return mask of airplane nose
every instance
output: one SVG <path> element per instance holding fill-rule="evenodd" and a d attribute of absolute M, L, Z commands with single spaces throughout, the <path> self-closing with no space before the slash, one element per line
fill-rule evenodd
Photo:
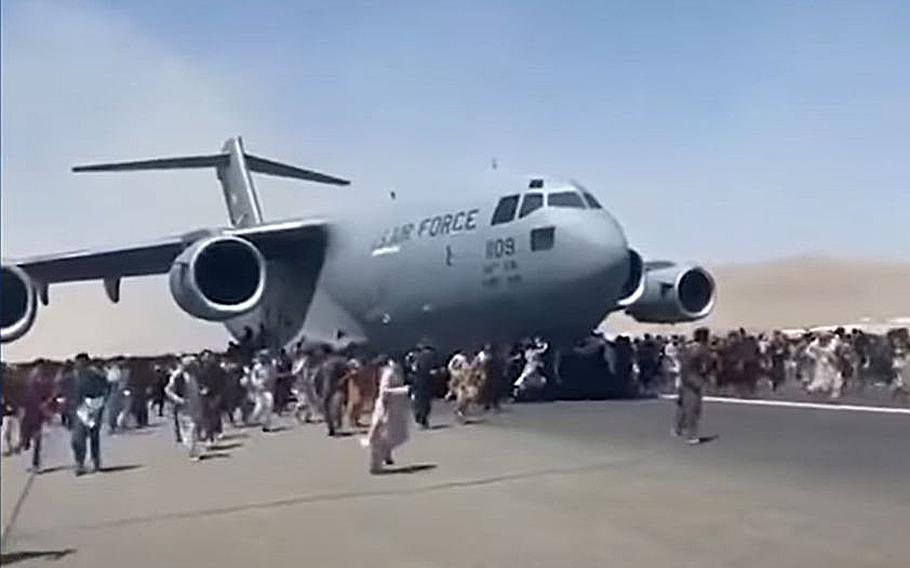
<path fill-rule="evenodd" d="M 586 219 L 566 227 L 577 260 L 581 263 L 584 276 L 599 284 L 603 293 L 612 298 L 618 298 L 630 270 L 630 254 L 627 239 L 621 227 L 614 217 L 604 211 L 602 215 Z"/>

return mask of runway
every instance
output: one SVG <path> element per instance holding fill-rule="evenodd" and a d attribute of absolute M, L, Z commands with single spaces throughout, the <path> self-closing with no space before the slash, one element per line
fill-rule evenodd
<path fill-rule="evenodd" d="M 253 429 L 235 430 L 205 462 L 191 463 L 173 441 L 167 424 L 145 432 L 105 438 L 106 465 L 114 471 L 77 478 L 64 468 L 37 476 L 4 542 L 4 565 L 29 566 L 261 566 L 698 566 L 905 566 L 910 556 L 910 415 L 707 403 L 703 433 L 714 440 L 693 448 L 669 437 L 672 400 L 512 405 L 474 425 L 456 426 L 440 404 L 433 431 L 416 431 L 397 457 L 399 473 L 375 477 L 366 474 L 367 456 L 355 436 L 328 440 L 321 425 L 299 426 L 284 418 L 285 430 L 268 435 Z M 4 526 L 25 483 L 25 457 L 2 460 Z M 48 467 L 69 465 L 69 455 L 61 431 L 48 435 Z"/>

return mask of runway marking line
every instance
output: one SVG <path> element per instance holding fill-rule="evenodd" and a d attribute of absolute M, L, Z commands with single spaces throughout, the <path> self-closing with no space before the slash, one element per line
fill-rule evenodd
<path fill-rule="evenodd" d="M 834 410 L 895 414 L 910 414 L 910 408 L 875 406 L 829 403 L 783 401 L 764 399 L 748 399 L 729 397 L 706 396 L 702 398 L 706 402 L 710 402 L 764 406 Z M 676 400 L 679 395 L 671 394 L 660 394 L 660 398 L 667 400 Z"/>

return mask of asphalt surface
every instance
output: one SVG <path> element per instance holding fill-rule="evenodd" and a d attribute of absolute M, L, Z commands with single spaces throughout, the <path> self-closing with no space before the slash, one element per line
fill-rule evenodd
<path fill-rule="evenodd" d="M 896 395 L 890 386 L 880 383 L 865 385 L 848 384 L 840 397 L 832 398 L 829 392 L 807 393 L 801 384 L 792 382 L 783 385 L 775 391 L 771 390 L 766 382 L 761 381 L 755 392 L 746 396 L 763 399 L 802 402 L 814 402 L 834 404 L 845 404 L 868 405 L 907 408 L 909 400 L 905 396 Z M 721 396 L 741 396 L 745 393 L 739 393 L 733 389 L 729 388 L 712 393 Z M 672 388 L 662 390 L 664 392 L 675 392 Z"/>
<path fill-rule="evenodd" d="M 286 430 L 268 435 L 254 429 L 236 430 L 203 462 L 192 463 L 174 443 L 168 426 L 103 439 L 108 472 L 75 478 L 69 469 L 69 452 L 62 430 L 47 433 L 47 472 L 35 477 L 13 520 L 13 510 L 28 481 L 23 455 L 2 460 L 2 482 L 3 564 L 19 566 L 155 567 L 168 566 L 496 566 L 711 566 L 848 566 L 910 566 L 910 415 L 713 404 L 706 405 L 703 433 L 714 440 L 690 447 L 668 436 L 673 401 L 518 404 L 469 426 L 455 425 L 440 404 L 433 431 L 413 431 L 412 441 L 397 453 L 397 474 L 368 476 L 367 455 L 355 436 L 328 440 L 321 425 L 298 426 L 285 418 Z"/>

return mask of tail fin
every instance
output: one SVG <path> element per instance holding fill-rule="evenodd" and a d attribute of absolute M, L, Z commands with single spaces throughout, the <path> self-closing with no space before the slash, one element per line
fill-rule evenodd
<path fill-rule="evenodd" d="M 138 161 L 77 166 L 73 168 L 74 172 L 131 171 L 180 169 L 214 167 L 222 188 L 232 226 L 244 227 L 262 224 L 263 218 L 251 174 L 252 172 L 333 185 L 349 185 L 349 181 L 340 178 L 262 158 L 244 152 L 242 140 L 239 136 L 226 140 L 220 154 L 154 159 Z"/>

